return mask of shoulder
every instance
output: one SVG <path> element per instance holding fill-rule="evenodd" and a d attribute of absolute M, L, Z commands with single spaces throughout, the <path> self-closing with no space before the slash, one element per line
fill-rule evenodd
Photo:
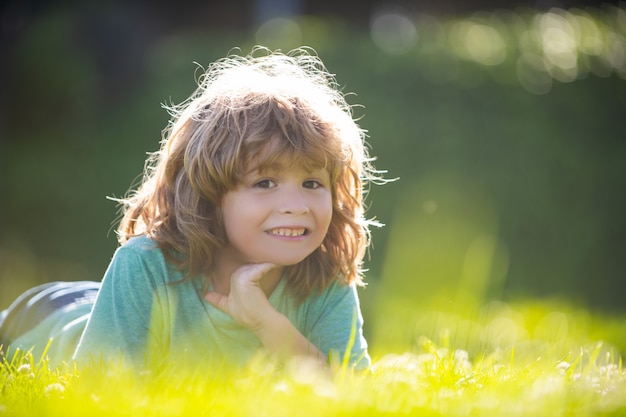
<path fill-rule="evenodd" d="M 109 273 L 114 272 L 124 277 L 145 276 L 157 281 L 169 281 L 181 279 L 182 273 L 167 261 L 163 253 L 155 241 L 147 236 L 141 235 L 130 239 L 116 250 L 109 268 Z"/>
<path fill-rule="evenodd" d="M 141 235 L 129 239 L 129 240 L 119 247 L 118 251 L 129 251 L 151 253 L 160 253 L 157 243 L 149 237 L 145 235 Z"/>
<path fill-rule="evenodd" d="M 114 255 L 114 259 L 120 259 L 129 260 L 133 259 L 138 261 L 141 260 L 151 264 L 155 262 L 160 263 L 165 262 L 165 258 L 162 252 L 159 248 L 156 242 L 147 236 L 143 235 L 141 236 L 133 237 L 126 242 L 117 249 Z"/>
<path fill-rule="evenodd" d="M 358 307 L 358 296 L 356 286 L 355 284 L 347 284 L 338 279 L 333 281 L 330 285 L 323 290 L 312 294 L 303 303 L 311 310 L 326 310 L 330 308 L 345 308 L 351 311 L 354 307 Z"/>
<path fill-rule="evenodd" d="M 357 294 L 357 285 L 354 283 L 347 284 L 342 278 L 337 278 L 326 288 L 319 293 L 318 296 L 332 296 L 352 296 Z"/>

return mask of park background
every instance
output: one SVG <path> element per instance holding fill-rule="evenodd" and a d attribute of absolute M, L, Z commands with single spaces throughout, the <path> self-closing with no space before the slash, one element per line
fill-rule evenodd
<path fill-rule="evenodd" d="M 374 346 L 402 346 L 445 325 L 460 342 L 469 329 L 454 323 L 454 319 L 506 308 L 514 302 L 547 302 L 555 312 L 545 316 L 545 329 L 558 337 L 588 312 L 607 316 L 607 322 L 623 323 L 626 261 L 626 141 L 626 8 L 619 2 L 599 4 L 542 2 L 523 4 L 453 2 L 236 2 L 96 2 L 8 1 L 2 7 L 0 142 L 0 308 L 4 308 L 22 291 L 38 283 L 55 280 L 100 280 L 116 246 L 117 205 L 106 197 L 122 197 L 140 175 L 147 152 L 156 151 L 169 117 L 160 103 L 181 102 L 193 91 L 199 70 L 238 46 L 245 54 L 256 44 L 287 50 L 304 44 L 314 48 L 346 92 L 362 127 L 366 129 L 377 167 L 398 181 L 369 189 L 369 213 L 387 226 L 373 231 L 373 247 L 366 264 L 368 286 L 360 291 L 367 335 Z M 511 312 L 499 329 L 505 337 L 516 324 Z M 623 335 L 613 341 L 623 351 L 626 347 Z"/>

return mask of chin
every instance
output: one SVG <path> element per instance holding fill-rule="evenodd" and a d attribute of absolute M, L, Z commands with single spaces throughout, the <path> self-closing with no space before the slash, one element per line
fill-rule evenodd
<path fill-rule="evenodd" d="M 272 257 L 274 258 L 270 258 L 263 261 L 264 262 L 272 263 L 278 266 L 285 267 L 289 267 L 294 266 L 303 261 L 307 257 L 301 257 L 295 258 L 291 257 L 287 258 L 280 258 Z"/>
<path fill-rule="evenodd" d="M 271 261 L 267 261 L 281 267 L 289 267 L 294 266 L 301 262 L 303 260 L 293 261 L 278 260 L 275 260 Z"/>

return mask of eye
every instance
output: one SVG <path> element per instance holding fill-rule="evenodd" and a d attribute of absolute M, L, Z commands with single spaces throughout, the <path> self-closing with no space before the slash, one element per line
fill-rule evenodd
<path fill-rule="evenodd" d="M 308 181 L 304 181 L 303 186 L 304 188 L 311 189 L 317 189 L 321 187 L 323 187 L 323 185 L 320 181 L 314 180 L 306 180 Z"/>
<path fill-rule="evenodd" d="M 264 179 L 257 181 L 254 185 L 254 187 L 259 188 L 271 188 L 275 186 L 276 185 L 274 181 L 269 179 Z"/>

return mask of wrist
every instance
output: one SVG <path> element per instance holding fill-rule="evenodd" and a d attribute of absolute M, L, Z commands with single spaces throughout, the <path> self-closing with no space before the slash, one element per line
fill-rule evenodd
<path fill-rule="evenodd" d="M 286 322 L 290 324 L 289 320 L 283 314 L 273 309 L 267 312 L 263 317 L 256 325 L 249 327 L 250 330 L 260 339 L 263 344 L 266 344 L 266 341 L 271 339 L 276 336 L 280 335 L 281 330 Z"/>
<path fill-rule="evenodd" d="M 290 359 L 296 357 L 312 357 L 318 360 L 322 364 L 326 364 L 326 358 L 315 346 L 306 339 L 290 321 L 286 316 L 275 310 L 272 314 L 266 317 L 266 320 L 262 321 L 262 325 L 255 328 L 251 329 L 268 352 L 272 355 L 282 360 Z"/>

